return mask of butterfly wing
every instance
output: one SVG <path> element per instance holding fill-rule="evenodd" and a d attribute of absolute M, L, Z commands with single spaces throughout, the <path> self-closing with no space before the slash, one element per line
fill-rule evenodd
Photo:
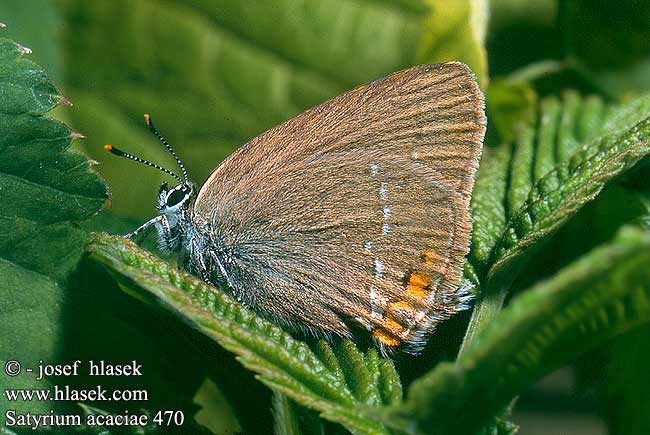
<path fill-rule="evenodd" d="M 251 140 L 218 166 L 199 192 L 194 207 L 195 221 L 209 231 L 209 257 L 219 264 L 236 295 L 253 308 L 277 320 L 327 334 L 348 335 L 350 320 L 368 328 L 382 345 L 390 347 L 406 344 L 406 348 L 417 352 L 436 323 L 464 308 L 465 296 L 458 289 L 471 230 L 469 203 L 485 131 L 484 100 L 469 68 L 460 62 L 414 67 L 360 87 L 309 110 Z"/>

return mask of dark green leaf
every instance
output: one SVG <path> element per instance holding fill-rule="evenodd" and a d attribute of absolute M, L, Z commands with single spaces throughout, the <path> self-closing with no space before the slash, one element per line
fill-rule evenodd
<path fill-rule="evenodd" d="M 573 116 L 573 122 L 563 120 L 578 112 L 575 107 L 575 96 L 568 94 L 563 105 L 564 114 L 560 112 L 558 102 L 552 99 L 543 100 L 542 105 L 539 130 L 537 134 L 537 145 L 532 162 L 517 162 L 524 166 L 532 166 L 532 178 L 535 182 L 526 199 L 512 214 L 494 253 L 495 259 L 488 274 L 488 281 L 502 280 L 506 276 L 512 279 L 533 248 L 552 234 L 585 204 L 594 199 L 606 184 L 629 169 L 650 152 L 650 98 L 643 99 L 642 110 L 630 112 L 624 108 L 613 114 L 612 129 L 605 129 L 606 135 L 592 141 L 584 147 L 578 148 L 576 144 L 585 139 L 577 136 L 577 126 L 582 125 L 580 119 Z M 511 189 L 525 180 L 511 179 Z M 590 116 L 589 111 L 581 112 L 581 116 Z M 510 206 L 517 207 L 518 202 L 514 201 Z M 573 155 L 568 160 L 565 155 Z M 574 154 L 571 149 L 578 149 Z"/>
<path fill-rule="evenodd" d="M 124 239 L 97 234 L 90 246 L 91 257 L 107 266 L 122 285 L 130 292 L 161 300 L 172 310 L 195 325 L 201 331 L 238 356 L 243 365 L 256 372 L 262 382 L 304 406 L 318 410 L 324 418 L 342 424 L 354 433 L 375 434 L 387 433 L 383 426 L 358 414 L 353 408 L 358 405 L 376 405 L 392 403 L 399 398 L 401 390 L 398 378 L 390 361 L 379 359 L 374 349 L 361 353 L 350 341 L 343 341 L 334 350 L 324 342 L 318 344 L 316 353 L 301 341 L 296 340 L 277 326 L 260 318 L 233 300 L 225 293 L 173 268 Z"/>
<path fill-rule="evenodd" d="M 471 208 L 475 218 L 472 259 L 481 280 L 481 291 L 465 337 L 463 350 L 500 310 L 511 285 L 526 262 L 535 251 L 586 204 L 593 200 L 608 183 L 627 171 L 650 152 L 650 97 L 642 97 L 617 107 L 606 110 L 601 100 L 595 97 L 582 98 L 573 92 L 566 92 L 561 102 L 553 96 L 542 100 L 537 115 L 526 124 L 527 115 L 515 117 L 523 121 L 515 130 L 517 136 L 507 170 L 505 161 L 507 150 L 502 146 L 498 148 L 501 160 L 492 159 L 483 162 L 484 166 L 479 172 Z"/>
<path fill-rule="evenodd" d="M 530 253 L 528 249 L 536 246 L 559 228 L 585 204 L 593 199 L 605 185 L 631 167 L 650 150 L 650 134 L 647 117 L 650 113 L 650 97 L 641 97 L 618 107 L 606 108 L 602 100 L 596 97 L 582 97 L 572 92 L 565 93 L 562 100 L 551 97 L 543 99 L 536 114 L 526 109 L 530 98 L 515 98 L 508 85 L 502 83 L 498 86 L 501 91 L 491 93 L 492 103 L 488 103 L 497 119 L 504 117 L 518 124 L 508 131 L 502 128 L 498 135 L 505 137 L 516 137 L 511 153 L 507 144 L 485 150 L 472 201 L 474 224 L 471 259 L 481 278 L 483 289 L 500 287 L 498 275 L 505 275 L 514 280 L 517 266 L 521 266 Z M 487 273 L 490 283 L 484 280 Z"/>
<path fill-rule="evenodd" d="M 650 358 L 650 326 L 647 325 L 615 339 L 605 349 L 607 356 L 606 371 L 603 376 L 607 381 L 601 388 L 601 394 L 607 406 L 605 411 L 611 435 L 642 435 L 650 432 L 650 395 L 648 395 L 648 385 L 650 385 L 650 373 L 647 369 L 647 365 Z"/>
<path fill-rule="evenodd" d="M 567 363 L 584 351 L 616 335 L 650 321 L 650 234 L 641 230 L 628 228 L 620 233 L 610 244 L 595 250 L 548 280 L 525 292 L 503 311 L 471 344 L 455 364 L 444 363 L 411 385 L 406 403 L 388 408 L 382 420 L 401 429 L 414 428 L 418 433 L 469 434 L 477 430 L 502 408 L 506 406 L 520 390 L 545 374 Z"/>
<path fill-rule="evenodd" d="M 496 148 L 485 148 L 481 162 L 472 197 L 471 205 L 473 222 L 471 258 L 475 266 L 481 273 L 485 272 L 491 258 L 492 252 L 502 233 L 507 221 L 505 201 L 510 164 L 511 148 L 507 145 L 503 145 Z"/>
<path fill-rule="evenodd" d="M 43 113 L 66 101 L 48 79 L 42 68 L 24 58 L 30 51 L 6 39 L 0 39 L 0 189 L 3 205 L 0 211 L 0 365 L 9 360 L 18 360 L 24 367 L 19 377 L 3 377 L 3 386 L 21 388 L 36 387 L 47 388 L 49 383 L 36 381 L 34 376 L 24 372 L 25 368 L 35 368 L 39 360 L 52 360 L 58 348 L 63 326 L 61 321 L 64 298 L 63 284 L 81 257 L 85 240 L 84 233 L 73 223 L 87 218 L 98 212 L 107 197 L 105 187 L 83 156 L 68 149 L 75 134 L 62 124 L 44 117 Z M 11 409 L 49 410 L 53 405 L 37 401 L 9 403 L 3 393 L 0 399 L 0 410 Z"/>
<path fill-rule="evenodd" d="M 294 408 L 295 405 L 284 395 L 276 391 L 273 395 L 274 431 L 275 435 L 300 435 L 303 433 L 300 429 L 298 417 Z"/>

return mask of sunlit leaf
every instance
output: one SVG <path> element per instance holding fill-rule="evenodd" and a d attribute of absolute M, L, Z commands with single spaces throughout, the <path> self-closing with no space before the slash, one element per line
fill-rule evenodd
<path fill-rule="evenodd" d="M 607 184 L 635 165 L 638 161 L 650 153 L 650 99 L 646 98 L 642 110 L 637 111 L 623 122 L 616 123 L 614 129 L 604 130 L 600 138 L 587 141 L 586 145 L 579 147 L 582 138 L 577 135 L 580 118 L 573 117 L 573 122 L 564 120 L 564 116 L 555 100 L 543 100 L 542 105 L 539 130 L 537 134 L 537 145 L 533 154 L 526 154 L 525 161 L 513 163 L 513 167 L 520 164 L 531 168 L 534 182 L 526 200 L 520 205 L 521 198 L 515 198 L 510 205 L 513 212 L 494 253 L 494 261 L 488 274 L 488 280 L 502 279 L 505 274 L 511 279 L 517 269 L 525 260 L 531 249 L 552 234 L 585 204 L 594 199 Z M 568 94 L 563 105 L 564 113 L 578 113 L 582 116 L 592 115 L 588 110 L 578 112 L 571 101 L 576 98 Z M 520 178 L 510 180 L 511 190 L 521 182 L 528 183 Z M 586 133 L 593 137 L 592 131 Z"/>
<path fill-rule="evenodd" d="M 6 39 L 0 39 L 0 188 L 3 204 L 0 212 L 0 363 L 3 367 L 6 361 L 15 360 L 22 364 L 22 372 L 17 378 L 3 375 L 3 387 L 48 387 L 47 381 L 39 382 L 35 378 L 38 360 L 52 360 L 58 347 L 63 325 L 61 321 L 65 281 L 82 256 L 85 239 L 84 233 L 73 223 L 86 219 L 99 211 L 107 197 L 105 187 L 97 175 L 91 170 L 85 157 L 68 149 L 75 134 L 65 126 L 44 116 L 46 112 L 65 101 L 40 67 L 25 58 L 30 50 Z M 51 403 L 18 401 L 11 404 L 3 393 L 0 397 L 0 409 L 24 409 L 45 411 L 51 409 Z M 28 368 L 34 368 L 34 375 L 24 372 Z"/>

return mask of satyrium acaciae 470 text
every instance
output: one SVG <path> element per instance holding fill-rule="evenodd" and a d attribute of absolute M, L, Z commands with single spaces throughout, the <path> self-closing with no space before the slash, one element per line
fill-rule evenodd
<path fill-rule="evenodd" d="M 158 215 L 128 235 L 132 237 L 155 226 L 163 251 L 179 251 L 187 270 L 211 283 L 227 285 L 238 301 L 280 324 L 329 338 L 351 336 L 354 324 L 369 330 L 383 353 L 398 348 L 414 354 L 421 350 L 435 325 L 467 307 L 472 295 L 461 283 L 463 263 L 468 252 L 471 229 L 469 203 L 482 148 L 486 125 L 483 96 L 470 69 L 460 62 L 418 66 L 359 87 L 304 112 L 251 140 L 219 164 L 199 190 L 195 189 L 182 162 L 145 114 L 147 125 L 177 160 L 183 176 L 107 144 L 108 151 L 159 169 L 179 181 L 173 188 L 164 183 L 159 189 Z"/>

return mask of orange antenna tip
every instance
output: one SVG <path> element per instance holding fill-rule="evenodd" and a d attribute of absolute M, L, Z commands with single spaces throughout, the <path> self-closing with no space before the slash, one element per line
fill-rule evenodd
<path fill-rule="evenodd" d="M 150 115 L 146 113 L 144 115 L 144 119 L 147 126 L 149 126 L 151 122 L 150 117 Z"/>
<path fill-rule="evenodd" d="M 109 144 L 105 144 L 104 146 L 104 150 L 109 151 L 111 151 L 113 148 L 113 146 Z"/>

